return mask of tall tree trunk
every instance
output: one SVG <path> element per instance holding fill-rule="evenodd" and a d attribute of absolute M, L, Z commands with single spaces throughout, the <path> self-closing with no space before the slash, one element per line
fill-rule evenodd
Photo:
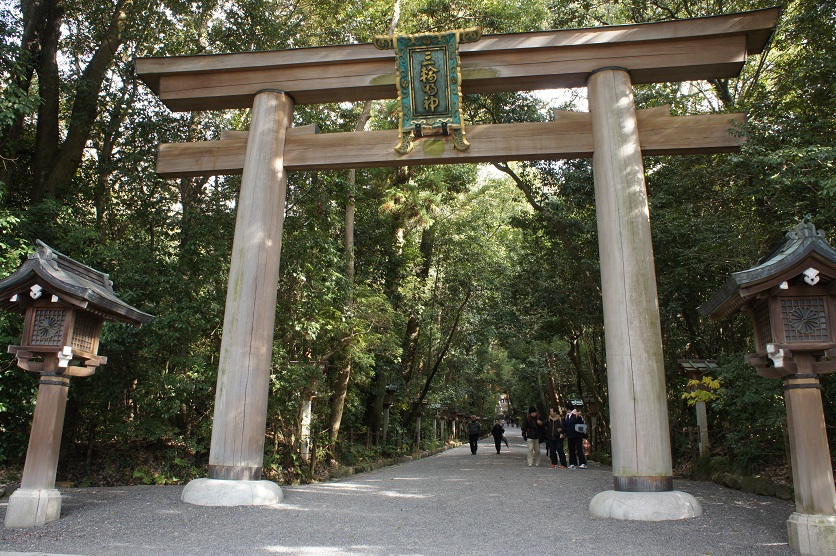
<path fill-rule="evenodd" d="M 45 16 L 53 2 L 33 0 L 21 0 L 21 7 L 23 28 L 17 65 L 18 71 L 12 75 L 10 86 L 25 94 L 29 92 L 36 69 L 48 18 Z M 0 182 L 7 183 L 13 171 L 19 148 L 19 143 L 24 127 L 25 113 L 21 111 L 15 115 L 13 120 L 5 127 L 0 128 L 0 155 L 4 163 L 0 166 Z"/>
<path fill-rule="evenodd" d="M 584 370 L 579 354 L 579 339 L 570 339 L 570 348 L 567 355 L 575 368 L 578 378 L 578 382 L 586 386 L 588 393 L 594 397 L 599 408 L 604 408 L 604 397 L 598 389 L 588 373 Z M 605 429 L 609 427 L 608 419 L 604 413 L 599 410 L 599 416 Z"/>
<path fill-rule="evenodd" d="M 373 435 L 373 443 L 378 444 L 378 432 L 382 430 L 383 422 L 384 400 L 386 384 L 386 376 L 382 368 L 377 368 L 372 376 L 369 394 L 367 401 L 365 423 L 368 429 Z"/>
<path fill-rule="evenodd" d="M 45 178 L 49 171 L 50 165 L 54 162 L 59 146 L 60 102 L 60 77 L 58 67 L 58 50 L 65 5 L 62 1 L 50 0 L 41 14 L 44 18 L 38 62 L 36 69 L 38 80 L 40 103 L 37 122 L 33 168 L 32 201 L 37 202 L 46 197 L 43 185 Z"/>
<path fill-rule="evenodd" d="M 113 153 L 119 136 L 119 132 L 128 114 L 128 107 L 132 106 L 137 90 L 137 79 L 132 71 L 130 75 L 122 75 L 123 85 L 119 98 L 115 103 L 109 114 L 108 120 L 105 124 L 102 140 L 98 153 L 97 180 L 94 192 L 94 201 L 96 213 L 96 224 L 101 242 L 105 242 L 107 238 L 107 228 L 105 224 L 106 216 L 110 202 L 110 190 L 108 181 L 115 169 Z"/>
<path fill-rule="evenodd" d="M 408 320 L 402 346 L 401 369 L 403 379 L 405 383 L 410 383 L 417 364 L 417 352 L 421 330 L 420 315 L 411 314 Z M 429 271 L 432 265 L 435 240 L 435 229 L 433 225 L 423 230 L 420 246 L 421 261 L 415 273 L 416 277 L 423 281 L 429 277 Z"/>
<path fill-rule="evenodd" d="M 70 183 L 80 163 L 94 123 L 98 114 L 98 99 L 107 71 L 124 40 L 124 31 L 128 19 L 125 7 L 132 5 L 132 0 L 118 0 L 113 10 L 109 24 L 102 39 L 76 83 L 71 115 L 65 122 L 66 136 L 60 148 L 58 139 L 59 121 L 59 79 L 57 59 L 58 40 L 64 5 L 61 1 L 53 0 L 54 9 L 50 11 L 48 24 L 51 30 L 46 34 L 42 47 L 38 72 L 41 94 L 41 110 L 39 111 L 35 158 L 33 163 L 34 175 L 32 198 L 36 201 L 58 194 Z"/>
<path fill-rule="evenodd" d="M 421 404 L 426 397 L 432 384 L 434 378 L 442 362 L 448 351 L 459 325 L 460 318 L 472 294 L 471 290 L 468 290 L 464 299 L 457 309 L 451 329 L 432 366 L 417 400 L 411 405 L 409 410 L 405 417 L 403 422 L 408 424 L 414 421 Z"/>
<path fill-rule="evenodd" d="M 350 169 L 348 177 L 348 193 L 345 216 L 345 238 L 347 297 L 345 308 L 350 329 L 349 335 L 354 335 L 353 327 L 354 297 L 353 292 L 355 278 L 354 229 L 356 186 L 356 170 Z M 331 444 L 336 443 L 339 433 L 352 367 L 352 361 L 350 345 L 347 345 L 341 358 L 341 365 L 334 377 L 329 427 Z M 371 101 L 367 101 L 359 118 L 355 131 L 362 131 L 370 118 L 371 106 Z"/>
<path fill-rule="evenodd" d="M 561 393 L 558 392 L 555 383 L 553 371 L 555 366 L 553 363 L 551 358 L 546 356 L 547 376 L 546 387 L 548 391 L 548 406 L 546 409 L 559 406 L 563 404 Z"/>

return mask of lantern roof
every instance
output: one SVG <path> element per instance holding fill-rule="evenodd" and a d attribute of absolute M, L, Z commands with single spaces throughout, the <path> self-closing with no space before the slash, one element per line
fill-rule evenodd
<path fill-rule="evenodd" d="M 677 362 L 681 369 L 685 371 L 704 373 L 718 368 L 716 361 L 709 359 L 679 359 Z"/>
<path fill-rule="evenodd" d="M 808 215 L 792 230 L 786 233 L 782 241 L 752 268 L 731 274 L 723 286 L 708 299 L 699 309 L 700 313 L 713 319 L 721 319 L 738 311 L 750 298 L 763 291 L 803 274 L 812 264 L 816 273 L 806 282 L 812 285 L 810 281 L 825 286 L 830 284 L 831 291 L 836 280 L 836 251 L 828 242 L 823 231 L 815 228 Z"/>
<path fill-rule="evenodd" d="M 114 293 L 113 284 L 108 275 L 76 261 L 62 254 L 38 240 L 36 251 L 29 254 L 27 260 L 11 275 L 0 281 L 0 308 L 23 313 L 34 296 L 30 297 L 30 290 L 36 285 L 63 301 L 99 315 L 107 320 L 118 321 L 137 326 L 150 322 L 154 317 L 123 302 Z"/>

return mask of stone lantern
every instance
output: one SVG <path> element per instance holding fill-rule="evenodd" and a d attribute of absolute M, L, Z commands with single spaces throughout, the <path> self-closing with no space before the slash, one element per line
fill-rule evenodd
<path fill-rule="evenodd" d="M 385 389 L 385 393 L 383 405 L 384 409 L 383 436 L 383 441 L 386 442 L 388 436 L 388 432 L 390 416 L 390 409 L 394 404 L 394 396 L 398 389 L 396 385 L 387 385 Z"/>
<path fill-rule="evenodd" d="M 792 470 L 796 509 L 788 521 L 789 544 L 802 554 L 823 555 L 836 554 L 836 493 L 824 418 L 819 375 L 836 372 L 836 252 L 810 221 L 806 218 L 786 235 L 783 241 L 753 268 L 732 274 L 723 287 L 700 308 L 701 313 L 717 320 L 740 311 L 748 313 L 752 318 L 755 340 L 755 352 L 747 355 L 746 360 L 761 376 L 782 378 L 789 430 Z"/>
<path fill-rule="evenodd" d="M 422 417 L 429 403 L 429 400 L 425 398 L 416 400 L 416 410 L 415 414 L 416 424 L 416 449 L 420 449 L 421 437 L 421 429 Z"/>
<path fill-rule="evenodd" d="M 584 409 L 588 416 L 590 425 L 590 433 L 589 437 L 592 451 L 597 451 L 597 437 L 596 439 L 597 422 L 599 411 L 597 400 L 593 395 L 583 396 Z"/>
<path fill-rule="evenodd" d="M 433 415 L 433 436 L 435 440 L 439 439 L 441 435 L 440 431 L 441 407 L 440 403 L 429 403 L 428 407 Z"/>
<path fill-rule="evenodd" d="M 704 374 L 717 369 L 718 367 L 715 361 L 703 359 L 683 359 L 677 361 L 683 375 L 690 381 L 701 381 Z M 695 405 L 697 417 L 699 454 L 702 458 L 708 456 L 710 447 L 707 423 L 707 411 L 705 401 L 697 401 Z M 703 386 L 689 387 L 689 391 L 703 389 Z"/>
<path fill-rule="evenodd" d="M 451 422 L 451 437 L 453 440 L 457 440 L 459 435 L 458 417 L 459 413 L 458 409 L 452 406 L 449 411 L 449 418 Z"/>
<path fill-rule="evenodd" d="M 447 432 L 446 430 L 447 422 L 449 419 L 449 406 L 440 405 L 438 408 L 438 417 L 440 429 L 440 438 L 443 442 L 447 440 Z"/>
<path fill-rule="evenodd" d="M 468 413 L 457 410 L 456 413 L 456 420 L 459 425 L 457 433 L 459 437 L 464 438 L 466 435 L 466 425 L 468 418 Z"/>
<path fill-rule="evenodd" d="M 11 496 L 5 518 L 5 527 L 32 527 L 60 519 L 61 495 L 54 487 L 70 377 L 86 377 L 92 375 L 97 367 L 106 363 L 106 357 L 97 354 L 103 321 L 116 321 L 138 326 L 151 321 L 153 317 L 124 303 L 116 297 L 109 276 L 68 258 L 38 240 L 37 249 L 19 269 L 0 282 L 0 308 L 25 314 L 21 344 L 8 346 L 8 351 L 16 356 L 18 367 L 40 375 L 39 387 L 21 485 Z"/>

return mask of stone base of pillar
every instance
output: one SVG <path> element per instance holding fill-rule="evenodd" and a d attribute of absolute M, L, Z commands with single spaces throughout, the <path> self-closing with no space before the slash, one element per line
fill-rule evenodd
<path fill-rule="evenodd" d="M 803 555 L 822 556 L 836 556 L 836 516 L 830 515 L 802 514 L 804 513 L 794 512 L 787 521 L 789 544 L 791 548 Z"/>
<path fill-rule="evenodd" d="M 25 528 L 44 525 L 46 523 L 60 519 L 61 508 L 61 495 L 57 489 L 20 489 L 14 491 L 10 497 L 5 517 L 5 528 Z"/>
<path fill-rule="evenodd" d="M 686 519 L 702 515 L 702 508 L 698 501 L 692 495 L 678 491 L 656 492 L 628 492 L 611 490 L 598 493 L 591 501 L 589 505 L 589 512 L 594 517 L 641 521 L 660 521 Z"/>
<path fill-rule="evenodd" d="M 201 478 L 193 480 L 187 484 L 182 493 L 181 500 L 186 503 L 204 506 L 257 506 L 279 504 L 283 498 L 283 492 L 277 484 L 266 480 L 251 481 L 243 480 L 228 480 Z"/>

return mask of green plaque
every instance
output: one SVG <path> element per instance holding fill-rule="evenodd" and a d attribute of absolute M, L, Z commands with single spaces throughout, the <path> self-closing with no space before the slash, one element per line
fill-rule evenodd
<path fill-rule="evenodd" d="M 462 151 L 467 150 L 470 146 L 465 137 L 461 107 L 461 78 L 458 44 L 478 41 L 481 36 L 481 28 L 473 28 L 442 33 L 430 33 L 410 35 L 375 36 L 374 45 L 380 49 L 396 49 L 397 86 L 399 95 L 399 142 L 395 149 L 397 153 L 406 154 L 412 150 L 414 139 L 429 135 L 453 135 L 455 148 Z"/>

